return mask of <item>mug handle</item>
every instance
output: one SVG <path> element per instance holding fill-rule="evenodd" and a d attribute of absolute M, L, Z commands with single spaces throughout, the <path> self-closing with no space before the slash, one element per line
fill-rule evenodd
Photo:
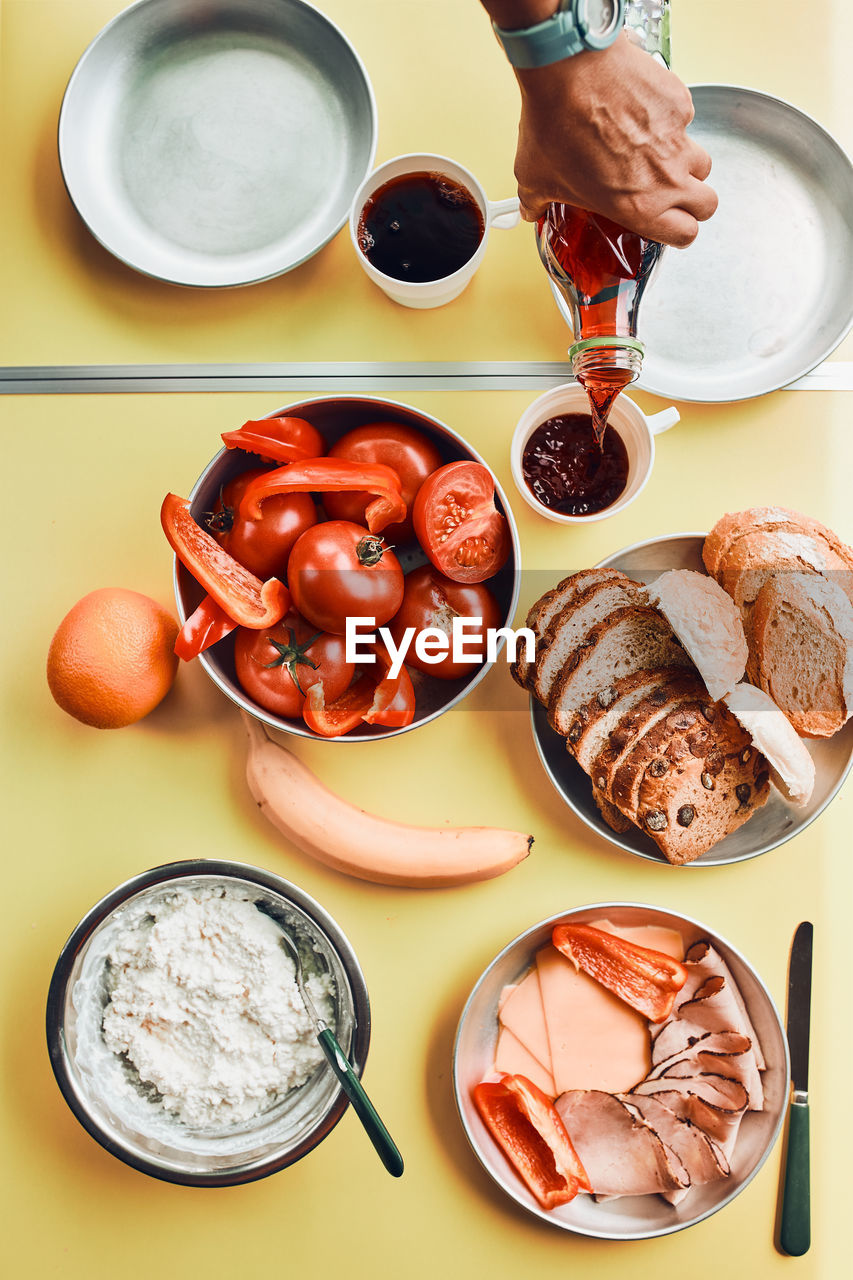
<path fill-rule="evenodd" d="M 509 229 L 517 225 L 520 220 L 520 205 L 518 197 L 513 197 L 502 201 L 487 201 L 491 226 L 498 229 Z"/>
<path fill-rule="evenodd" d="M 680 421 L 680 412 L 674 407 L 670 407 L 651 416 L 647 417 L 647 423 L 649 428 L 653 435 L 658 435 L 668 430 Z"/>

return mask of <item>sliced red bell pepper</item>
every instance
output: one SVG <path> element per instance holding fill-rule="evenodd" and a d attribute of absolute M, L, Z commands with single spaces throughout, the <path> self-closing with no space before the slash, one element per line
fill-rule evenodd
<path fill-rule="evenodd" d="M 283 617 L 290 604 L 288 589 L 277 578 L 262 582 L 242 566 L 197 524 L 190 513 L 189 501 L 169 493 L 161 506 L 161 523 L 167 538 L 179 560 L 213 599 L 235 623 L 254 629 L 262 629 L 272 625 Z"/>
<path fill-rule="evenodd" d="M 654 1023 L 663 1022 L 670 1014 L 677 994 L 686 981 L 688 974 L 685 966 L 669 955 L 637 945 L 610 933 L 585 924 L 564 924 L 555 926 L 552 932 L 552 944 L 576 966 Z"/>
<path fill-rule="evenodd" d="M 245 519 L 258 519 L 263 499 L 282 493 L 348 491 L 367 492 L 378 496 L 366 507 L 365 518 L 370 532 L 379 532 L 389 524 L 401 521 L 406 516 L 406 505 L 402 497 L 400 479 L 393 469 L 381 463 L 363 463 L 341 458 L 324 457 L 295 462 L 257 477 L 247 488 L 240 506 L 240 516 Z"/>
<path fill-rule="evenodd" d="M 179 658 L 186 661 L 191 660 L 236 629 L 237 624 L 233 620 L 208 594 L 186 620 L 175 642 L 174 651 Z"/>
<path fill-rule="evenodd" d="M 413 722 L 415 711 L 415 694 L 410 675 L 404 666 L 394 679 L 387 674 L 392 661 L 383 646 L 376 645 L 377 665 L 369 674 L 362 674 L 343 694 L 326 706 L 323 682 L 317 682 L 308 690 L 303 710 L 303 719 L 309 728 L 324 737 L 342 736 L 362 723 L 376 724 L 388 727 L 403 727 Z"/>
<path fill-rule="evenodd" d="M 482 1082 L 474 1088 L 474 1101 L 488 1129 L 542 1207 L 549 1210 L 570 1202 L 580 1190 L 591 1191 L 591 1185 L 563 1123 L 553 1104 L 537 1086 L 522 1075 L 505 1075 L 497 1082 Z"/>
<path fill-rule="evenodd" d="M 258 455 L 265 460 L 283 463 L 304 459 L 317 458 L 326 453 L 326 444 L 320 433 L 312 424 L 301 418 L 287 416 L 246 421 L 240 429 L 222 434 L 222 439 L 228 449 L 236 448 Z"/>

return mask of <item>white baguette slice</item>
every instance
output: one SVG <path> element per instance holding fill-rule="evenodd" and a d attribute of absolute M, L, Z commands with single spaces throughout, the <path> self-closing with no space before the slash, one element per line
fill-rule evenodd
<path fill-rule="evenodd" d="M 732 713 L 752 739 L 755 746 L 771 765 L 771 777 L 779 789 L 796 805 L 805 806 L 812 795 L 815 779 L 815 767 L 813 759 L 791 724 L 769 695 L 749 684 L 741 683 L 723 699 Z"/>
<path fill-rule="evenodd" d="M 712 700 L 717 702 L 743 678 L 748 656 L 747 642 L 740 614 L 732 599 L 720 585 L 705 574 L 686 569 L 664 572 L 648 589 L 650 602 L 657 605 L 665 615 L 677 637 L 695 664 Z"/>

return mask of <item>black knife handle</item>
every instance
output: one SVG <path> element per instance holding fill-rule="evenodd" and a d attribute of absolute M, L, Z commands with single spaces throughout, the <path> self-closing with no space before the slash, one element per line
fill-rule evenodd
<path fill-rule="evenodd" d="M 789 1124 L 780 1236 L 780 1243 L 785 1253 L 791 1256 L 801 1256 L 807 1252 L 810 1246 L 810 1160 L 809 1137 L 809 1109 L 807 1103 L 793 1102 L 789 1109 Z"/>

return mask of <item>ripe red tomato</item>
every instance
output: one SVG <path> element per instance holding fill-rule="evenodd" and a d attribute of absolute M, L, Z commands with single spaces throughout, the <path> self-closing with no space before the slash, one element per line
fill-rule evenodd
<path fill-rule="evenodd" d="M 495 506 L 495 483 L 487 468 L 473 461 L 458 461 L 444 466 L 430 475 L 421 487 L 414 504 L 413 517 L 417 538 L 433 565 L 455 582 L 472 583 L 482 582 L 497 573 L 509 557 L 511 542 L 507 521 Z"/>
<path fill-rule="evenodd" d="M 501 609 L 492 592 L 482 583 L 460 584 L 444 576 L 429 564 L 414 570 L 405 576 L 403 604 L 389 626 L 395 645 L 399 646 L 405 629 L 413 626 L 417 633 L 427 628 L 437 628 L 452 637 L 453 616 L 482 620 L 482 627 L 465 629 L 465 651 L 479 653 L 479 657 L 465 662 L 453 662 L 452 649 L 436 663 L 426 663 L 416 654 L 414 638 L 409 646 L 405 659 L 407 665 L 428 674 L 444 679 L 453 679 L 471 674 L 482 664 L 486 657 L 485 631 L 501 625 Z"/>
<path fill-rule="evenodd" d="M 291 553 L 288 568 L 288 583 L 294 603 L 300 612 L 319 629 L 341 635 L 345 630 L 347 616 L 371 617 L 376 627 L 385 624 L 399 609 L 403 596 L 403 573 L 397 558 L 378 535 L 371 534 L 364 527 L 344 521 L 325 521 L 307 530 L 298 540 Z"/>
<path fill-rule="evenodd" d="M 238 513 L 241 500 L 251 480 L 265 473 L 265 468 L 253 468 L 241 474 L 224 486 L 216 509 L 207 521 L 208 530 L 236 560 L 262 580 L 277 577 L 284 579 L 290 551 L 301 534 L 318 521 L 317 509 L 309 493 L 277 495 L 263 502 L 261 518 L 255 520 L 241 518 Z"/>
<path fill-rule="evenodd" d="M 329 456 L 367 463 L 380 462 L 391 467 L 400 477 L 402 495 L 407 507 L 407 516 L 403 521 L 387 526 L 382 535 L 391 545 L 413 541 L 414 535 L 411 508 L 417 493 L 427 476 L 441 466 L 441 457 L 435 445 L 425 436 L 413 428 L 399 423 L 385 422 L 365 425 L 347 432 L 329 451 Z M 349 521 L 363 525 L 365 521 L 365 509 L 371 498 L 367 495 L 348 491 L 324 494 L 324 506 L 330 518 Z"/>
<path fill-rule="evenodd" d="M 343 637 L 320 633 L 292 609 L 282 621 L 264 630 L 238 629 L 235 642 L 235 664 L 238 681 L 248 696 L 260 706 L 278 716 L 293 718 L 301 716 L 307 691 L 320 680 L 330 700 L 338 697 L 348 688 L 354 673 L 354 664 L 346 662 Z"/>

